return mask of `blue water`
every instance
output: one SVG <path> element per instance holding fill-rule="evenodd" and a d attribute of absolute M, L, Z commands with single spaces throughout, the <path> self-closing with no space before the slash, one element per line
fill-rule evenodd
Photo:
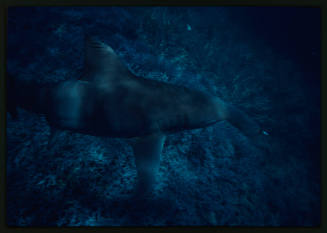
<path fill-rule="evenodd" d="M 47 148 L 50 129 L 44 117 L 19 108 L 17 121 L 7 114 L 7 223 L 12 226 L 116 226 L 139 225 L 168 226 L 172 225 L 193 226 L 211 225 L 222 226 L 318 226 L 320 222 L 320 10 L 315 8 L 203 7 L 178 8 L 168 7 L 86 7 L 11 7 L 8 11 L 7 70 L 16 78 L 50 84 L 78 77 L 83 69 L 83 44 L 85 35 L 95 35 L 112 47 L 132 72 L 145 77 L 200 90 L 215 95 L 245 111 L 263 127 L 268 135 L 269 151 L 260 151 L 238 130 L 226 122 L 221 122 L 206 128 L 176 133 L 167 137 L 161 158 L 159 176 L 153 198 L 142 204 L 130 198 L 136 181 L 136 172 L 132 149 L 126 140 L 115 138 L 101 138 L 64 131 L 59 134 L 53 147 Z"/>

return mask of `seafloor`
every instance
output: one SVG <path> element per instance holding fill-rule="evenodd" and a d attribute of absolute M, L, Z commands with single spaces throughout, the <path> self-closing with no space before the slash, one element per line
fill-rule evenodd
<path fill-rule="evenodd" d="M 204 91 L 217 96 L 245 111 L 269 132 L 269 151 L 260 151 L 238 130 L 226 122 L 221 122 L 206 128 L 181 132 L 168 136 L 161 158 L 160 174 L 153 198 L 142 204 L 130 198 L 136 181 L 136 173 L 132 149 L 125 139 L 96 137 L 63 131 L 52 148 L 47 148 L 50 131 L 48 124 L 43 116 L 20 109 L 17 121 L 7 114 L 7 223 L 11 226 L 116 226 L 139 225 L 169 226 L 175 225 L 288 226 L 316 226 L 320 224 L 320 19 L 319 9 L 293 8 L 157 8 L 148 7 L 140 8 L 25 7 L 8 9 L 7 71 L 18 78 L 46 83 L 54 83 L 80 75 L 83 67 L 83 39 L 85 35 L 96 35 L 111 46 L 135 74 Z"/>

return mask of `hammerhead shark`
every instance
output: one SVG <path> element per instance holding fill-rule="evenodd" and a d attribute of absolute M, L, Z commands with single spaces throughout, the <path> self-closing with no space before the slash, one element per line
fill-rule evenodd
<path fill-rule="evenodd" d="M 44 115 L 52 129 L 61 129 L 94 136 L 126 138 L 134 138 L 132 145 L 134 153 L 138 179 L 136 187 L 137 192 L 141 194 L 151 192 L 156 182 L 156 177 L 159 167 L 160 155 L 163 148 L 166 136 L 175 132 L 206 127 L 220 121 L 226 120 L 250 138 L 256 140 L 259 135 L 266 134 L 257 123 L 241 110 L 217 97 L 195 90 L 137 76 L 130 71 L 110 46 L 93 37 L 85 36 L 85 53 L 84 70 L 79 78 L 69 80 L 50 85 L 40 84 L 34 82 L 21 80 L 8 76 L 7 80 L 8 88 L 8 111 L 13 117 L 17 117 L 17 106 Z"/>

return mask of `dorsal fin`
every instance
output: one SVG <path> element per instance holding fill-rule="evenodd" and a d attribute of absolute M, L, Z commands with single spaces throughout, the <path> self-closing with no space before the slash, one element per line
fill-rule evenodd
<path fill-rule="evenodd" d="M 127 67 L 124 65 L 118 56 L 110 46 L 104 43 L 93 37 L 87 36 L 85 38 L 85 58 L 84 65 L 85 73 L 81 79 L 86 81 L 101 82 L 112 81 L 117 79 L 121 79 L 130 75 L 131 74 Z"/>

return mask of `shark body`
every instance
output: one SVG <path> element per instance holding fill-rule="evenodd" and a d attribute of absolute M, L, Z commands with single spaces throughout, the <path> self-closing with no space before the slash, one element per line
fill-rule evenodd
<path fill-rule="evenodd" d="M 9 103 L 8 110 L 15 114 L 15 106 L 20 106 L 28 110 L 44 114 L 51 128 L 69 130 L 75 132 L 97 136 L 127 138 L 136 138 L 136 142 L 132 143 L 138 175 L 137 193 L 151 191 L 155 182 L 156 174 L 159 168 L 160 155 L 167 135 L 179 131 L 206 127 L 219 121 L 226 120 L 239 129 L 246 135 L 250 137 L 255 137 L 263 132 L 257 123 L 256 123 L 243 112 L 217 97 L 183 87 L 135 76 L 121 61 L 112 48 L 96 39 L 87 37 L 85 41 L 85 71 L 80 79 L 73 79 L 49 86 L 15 80 L 12 85 L 13 77 L 7 79 L 10 86 L 8 96 Z"/>

